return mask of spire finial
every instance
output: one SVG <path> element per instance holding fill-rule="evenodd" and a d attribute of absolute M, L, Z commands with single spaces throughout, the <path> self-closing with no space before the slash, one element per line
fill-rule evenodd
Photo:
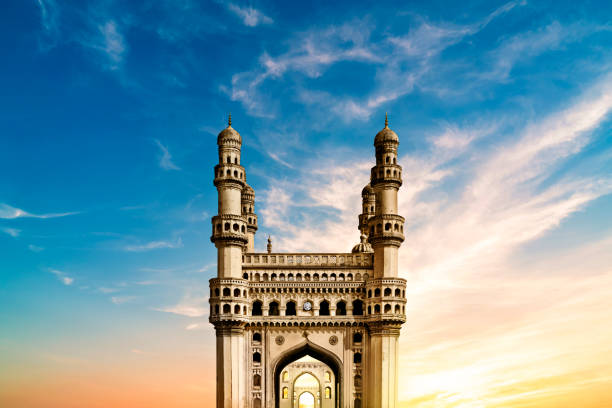
<path fill-rule="evenodd" d="M 231 119 L 231 113 L 230 111 L 228 118 L 228 127 L 231 127 L 232 120 Z"/>
<path fill-rule="evenodd" d="M 388 116 L 386 111 L 385 116 L 385 128 L 388 128 Z"/>
<path fill-rule="evenodd" d="M 267 252 L 270 253 L 272 252 L 272 246 L 271 237 L 272 236 L 268 235 L 267 246 Z"/>

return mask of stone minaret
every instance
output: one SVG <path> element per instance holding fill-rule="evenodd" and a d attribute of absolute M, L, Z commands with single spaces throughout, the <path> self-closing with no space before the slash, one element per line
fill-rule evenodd
<path fill-rule="evenodd" d="M 242 205 L 242 214 L 247 223 L 247 239 L 248 239 L 246 247 L 244 248 L 245 252 L 250 253 L 254 252 L 254 244 L 255 234 L 258 228 L 257 223 L 257 216 L 254 211 L 255 199 L 255 194 L 252 187 L 245 183 L 245 187 L 242 191 L 241 201 Z"/>
<path fill-rule="evenodd" d="M 398 250 L 404 239 L 403 230 L 404 218 L 398 215 L 398 191 L 402 183 L 401 174 L 402 169 L 397 163 L 397 152 L 399 141 L 397 134 L 388 127 L 388 121 L 386 116 L 385 126 L 375 137 L 376 164 L 371 170 L 370 184 L 375 196 L 375 214 L 368 219 L 368 240 L 374 250 L 374 278 L 367 281 L 366 287 L 373 296 L 368 295 L 368 307 L 374 312 L 369 316 L 370 342 L 370 350 L 368 358 L 367 382 L 368 386 L 367 406 L 371 408 L 395 408 L 397 403 L 398 367 L 398 341 L 401 325 L 405 319 L 400 314 L 394 314 L 386 302 L 393 297 L 392 291 L 386 287 L 389 283 L 400 283 L 398 276 Z"/>
<path fill-rule="evenodd" d="M 217 139 L 219 154 L 219 164 L 215 166 L 214 184 L 218 191 L 218 214 L 212 218 L 213 231 L 211 239 L 218 251 L 217 266 L 217 277 L 210 281 L 211 292 L 217 300 L 211 303 L 210 321 L 215 327 L 216 332 L 217 408 L 238 408 L 246 406 L 246 365 L 244 328 L 247 322 L 246 312 L 248 306 L 245 298 L 248 282 L 242 277 L 242 252 L 249 242 L 247 228 L 248 224 L 242 210 L 246 176 L 244 168 L 240 165 L 241 135 L 231 127 L 231 114 L 227 128 L 220 132 Z M 232 285 L 234 291 L 227 289 L 219 289 Z"/>

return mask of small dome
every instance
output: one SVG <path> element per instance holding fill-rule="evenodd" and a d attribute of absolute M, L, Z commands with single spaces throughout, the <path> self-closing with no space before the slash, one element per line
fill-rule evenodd
<path fill-rule="evenodd" d="M 375 138 L 374 144 L 376 145 L 381 144 L 386 142 L 399 143 L 399 138 L 397 134 L 392 130 L 388 126 L 388 119 L 386 114 L 385 116 L 385 126 L 382 130 L 378 132 Z"/>
<path fill-rule="evenodd" d="M 245 186 L 243 190 L 244 193 L 247 193 L 254 194 L 254 190 L 250 185 L 246 184 L 245 185 Z"/>
<path fill-rule="evenodd" d="M 386 126 L 382 130 L 378 132 L 375 138 L 374 144 L 376 145 L 387 142 L 399 143 L 399 138 L 397 134 L 392 130 Z"/>
<path fill-rule="evenodd" d="M 374 191 L 370 184 L 369 183 L 363 188 L 362 193 L 362 197 L 366 197 L 371 195 L 374 194 Z"/>
<path fill-rule="evenodd" d="M 353 247 L 352 252 L 353 253 L 373 253 L 374 251 L 370 243 L 367 242 L 367 238 L 363 233 L 360 237 L 360 243 L 359 243 Z"/>
<path fill-rule="evenodd" d="M 230 124 L 228 127 L 221 131 L 218 135 L 217 139 L 217 143 L 218 145 L 222 145 L 229 141 L 233 141 L 238 143 L 241 144 L 242 140 L 240 134 L 234 129 L 233 129 Z"/>

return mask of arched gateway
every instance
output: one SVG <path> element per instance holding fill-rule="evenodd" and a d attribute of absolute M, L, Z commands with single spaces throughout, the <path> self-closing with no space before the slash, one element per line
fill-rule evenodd
<path fill-rule="evenodd" d="M 218 215 L 212 218 L 212 239 L 218 251 L 217 277 L 210 280 L 210 322 L 215 326 L 217 357 L 217 408 L 362 408 L 397 408 L 397 345 L 400 327 L 405 321 L 405 280 L 398 277 L 397 262 L 398 250 L 404 239 L 403 230 L 404 218 L 397 214 L 397 192 L 402 183 L 401 168 L 397 163 L 398 136 L 386 125 L 375 137 L 376 165 L 372 168 L 370 181 L 362 191 L 362 213 L 358 216 L 361 239 L 350 253 L 292 253 L 274 252 L 269 238 L 267 252 L 254 252 L 254 236 L 258 228 L 254 191 L 246 182 L 246 170 L 240 164 L 241 136 L 232 128 L 230 123 L 218 136 L 219 158 L 214 181 L 219 197 Z"/>

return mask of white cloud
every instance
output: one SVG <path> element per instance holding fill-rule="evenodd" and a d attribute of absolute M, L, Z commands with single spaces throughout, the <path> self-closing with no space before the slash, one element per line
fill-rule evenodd
<path fill-rule="evenodd" d="M 250 6 L 241 7 L 235 4 L 232 3 L 228 4 L 228 9 L 242 20 L 243 24 L 250 27 L 254 27 L 258 25 L 265 24 L 272 24 L 273 20 L 269 17 L 265 15 L 260 11 Z"/>
<path fill-rule="evenodd" d="M 7 228 L 2 228 L 1 230 L 12 237 L 16 238 L 17 237 L 18 237 L 21 231 L 21 230 L 13 228 L 5 227 Z"/>
<path fill-rule="evenodd" d="M 65 272 L 56 269 L 48 268 L 49 272 L 56 276 L 64 285 L 70 286 L 74 282 L 73 278 L 68 276 Z"/>
<path fill-rule="evenodd" d="M 102 41 L 97 48 L 104 52 L 108 59 L 110 68 L 113 70 L 119 67 L 123 60 L 126 49 L 125 41 L 123 35 L 118 30 L 116 22 L 112 20 L 108 20 L 104 25 L 99 26 L 100 33 L 102 34 Z"/>
<path fill-rule="evenodd" d="M 185 327 L 185 330 L 191 331 L 196 330 L 200 330 L 204 329 L 208 327 L 208 324 L 204 323 L 192 323 L 194 324 L 190 324 Z"/>
<path fill-rule="evenodd" d="M 44 247 L 37 246 L 32 244 L 29 244 L 28 247 L 29 250 L 33 252 L 40 252 L 44 250 Z"/>
<path fill-rule="evenodd" d="M 155 139 L 155 142 L 162 152 L 162 156 L 159 163 L 160 167 L 165 170 L 180 170 L 180 168 L 172 161 L 172 157 L 167 148 L 167 147 L 162 144 L 159 140 Z"/>
<path fill-rule="evenodd" d="M 49 213 L 50 214 L 36 214 L 30 213 L 21 209 L 13 207 L 4 203 L 0 203 L 0 218 L 5 219 L 28 218 L 38 218 L 42 219 L 51 218 L 62 217 L 72 215 L 79 214 L 79 212 Z"/>
<path fill-rule="evenodd" d="M 208 297 L 206 296 L 204 291 L 199 291 L 189 290 L 177 305 L 161 308 L 157 308 L 154 310 L 190 317 L 200 317 L 208 315 Z"/>
<path fill-rule="evenodd" d="M 259 57 L 259 65 L 251 71 L 233 74 L 231 90 L 224 89 L 233 100 L 240 101 L 253 116 L 274 117 L 273 101 L 259 89 L 265 81 L 279 79 L 289 72 L 299 72 L 310 78 L 320 77 L 331 65 L 344 61 L 352 61 L 375 65 L 377 69 L 374 77 L 375 85 L 370 93 L 364 97 L 341 96 L 325 91 L 297 88 L 294 92 L 302 103 L 319 107 L 326 116 L 330 110 L 345 120 L 367 120 L 376 109 L 413 91 L 415 85 L 436 69 L 433 62 L 444 50 L 479 32 L 495 18 L 525 3 L 514 1 L 501 6 L 479 21 L 471 24 L 460 25 L 443 23 L 435 24 L 423 20 L 406 35 L 383 34 L 381 39 L 372 41 L 369 36 L 375 25 L 370 20 L 352 21 L 344 24 L 323 29 L 313 29 L 290 40 L 288 51 L 276 57 L 270 56 L 266 51 Z"/>
<path fill-rule="evenodd" d="M 182 248 L 183 246 L 182 238 L 180 236 L 175 242 L 169 241 L 154 241 L 139 245 L 129 245 L 124 247 L 124 250 L 130 252 L 140 252 L 158 249 L 162 249 L 166 248 L 171 249 Z"/>

